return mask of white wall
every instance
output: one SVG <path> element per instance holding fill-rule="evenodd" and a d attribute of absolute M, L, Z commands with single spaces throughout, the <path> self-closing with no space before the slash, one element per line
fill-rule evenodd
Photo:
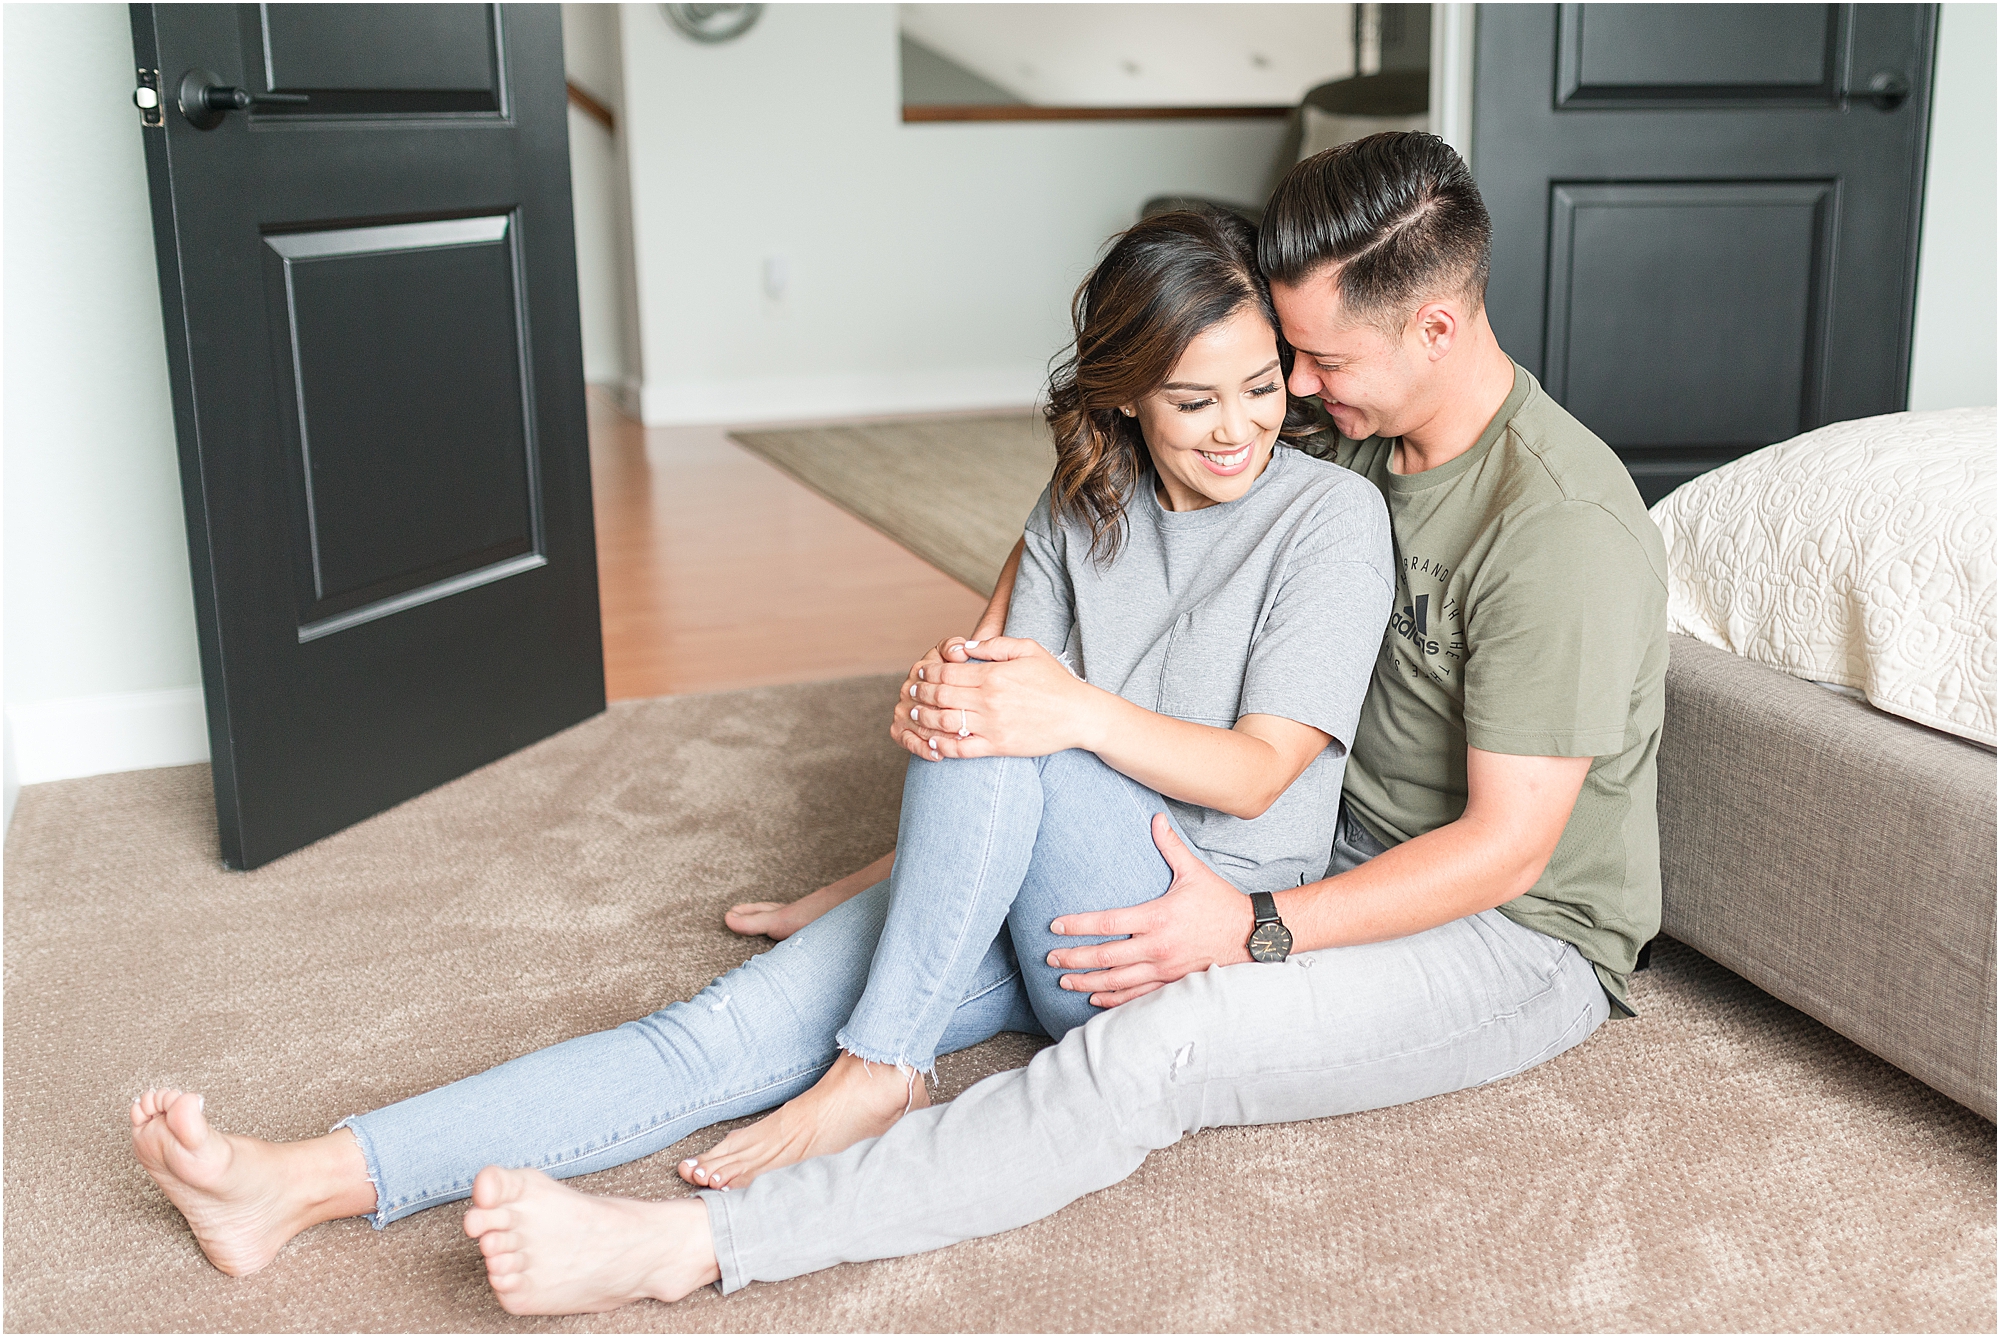
<path fill-rule="evenodd" d="M 1032 400 L 1067 333 L 1066 303 L 1106 237 L 1132 222 L 1147 196 L 1181 191 L 1252 201 L 1267 184 L 1283 128 L 1279 121 L 1191 121 L 903 125 L 900 120 L 897 21 L 893 4 L 775 4 L 744 38 L 702 47 L 673 32 L 655 4 L 622 6 L 625 102 L 644 375 L 643 410 L 647 423 L 715 422 L 1018 404 Z"/>
<path fill-rule="evenodd" d="M 1442 138 L 1469 163 L 1471 156 L 1474 65 L 1477 3 L 1439 3 L 1432 6 L 1430 69 L 1430 132 Z"/>
<path fill-rule="evenodd" d="M 133 51 L 125 6 L 9 4 L 0 18 L 4 68 L 4 253 L 0 273 L 4 295 L 4 696 L 7 739 L 22 784 L 99 771 L 198 761 L 206 757 L 206 735 L 140 125 L 130 99 Z"/>
<path fill-rule="evenodd" d="M 0 479 L 4 486 L 4 646 L 0 651 L 6 817 L 19 784 L 207 759 L 207 738 L 141 132 L 131 99 L 132 51 L 128 11 L 114 4 L 10 4 L 0 7 L 0 71 L 4 71 L 0 224 L 4 400 Z M 626 235 L 622 199 L 623 166 L 598 123 L 571 111 L 581 286 L 585 291 L 590 372 L 615 385 L 636 366 Z M 618 61 L 613 6 L 583 6 L 580 82 L 616 109 Z"/>
<path fill-rule="evenodd" d="M 1996 402 L 1996 322 L 1996 156 L 1996 66 L 2000 66 L 2000 47 L 1996 47 L 1996 7 L 1989 3 L 1950 3 L 1941 6 L 1933 111 L 1920 246 L 1909 405 L 1912 410 L 1990 405 Z"/>
<path fill-rule="evenodd" d="M 637 414 L 636 311 L 632 294 L 629 212 L 625 196 L 626 169 L 620 139 L 592 116 L 571 105 L 568 120 L 585 380 L 604 387 Z M 622 121 L 618 6 L 610 4 L 563 4 L 562 11 L 566 73 L 569 80 L 611 110 L 615 121 Z"/>
<path fill-rule="evenodd" d="M 655 5 L 621 7 L 625 144 L 636 201 L 645 348 L 627 326 L 626 355 L 644 369 L 648 415 L 656 421 L 722 420 L 1027 402 L 1064 337 L 1066 300 L 1100 244 L 1151 193 L 1190 189 L 1248 199 L 1268 172 L 1279 128 L 1270 122 L 900 125 L 893 7 L 776 5 L 741 42 L 701 49 L 669 32 Z M 207 751 L 139 124 L 129 101 L 132 50 L 123 6 L 8 4 L 0 12 L 0 72 L 4 72 L 0 230 L 4 557 L 4 712 L 8 810 L 15 783 L 203 759 Z M 1920 284 L 1912 406 L 1993 402 L 1994 11 L 1982 5 L 1946 6 Z M 763 260 L 788 259 L 790 283 L 782 299 L 764 295 Z"/>

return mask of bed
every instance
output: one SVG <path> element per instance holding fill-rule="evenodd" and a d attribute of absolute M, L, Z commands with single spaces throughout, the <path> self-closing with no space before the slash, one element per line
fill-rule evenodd
<path fill-rule="evenodd" d="M 1994 410 L 1894 414 L 1830 426 L 1744 457 L 1680 488 L 1652 509 L 1668 545 L 1671 651 L 1659 776 L 1664 931 L 1991 1120 L 1995 1107 Z"/>

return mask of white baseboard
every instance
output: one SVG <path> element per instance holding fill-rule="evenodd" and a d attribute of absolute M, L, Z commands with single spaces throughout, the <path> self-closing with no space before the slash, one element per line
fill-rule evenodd
<path fill-rule="evenodd" d="M 0 758 L 4 759 L 0 766 L 4 771 L 4 810 L 0 810 L 0 832 L 9 829 L 20 787 L 15 760 L 12 725 L 0 714 Z"/>
<path fill-rule="evenodd" d="M 1036 402 L 1046 387 L 1047 368 L 1035 367 L 958 369 L 931 373 L 744 379 L 696 384 L 646 384 L 641 388 L 642 421 L 648 426 L 758 423 L 1019 407 Z"/>
<path fill-rule="evenodd" d="M 635 421 L 643 421 L 642 383 L 638 377 L 626 375 L 600 383 L 597 387 L 610 398 L 625 416 Z"/>
<path fill-rule="evenodd" d="M 638 376 L 622 376 L 605 387 L 618 403 L 618 411 L 636 422 L 646 421 L 646 404 Z"/>
<path fill-rule="evenodd" d="M 7 734 L 12 746 L 15 782 L 20 785 L 122 771 L 201 762 L 209 758 L 204 698 L 200 686 L 165 690 L 77 697 L 8 706 L 6 713 Z"/>

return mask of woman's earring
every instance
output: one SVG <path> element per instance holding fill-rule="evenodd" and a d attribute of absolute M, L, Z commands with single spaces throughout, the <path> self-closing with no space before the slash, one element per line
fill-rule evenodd
<path fill-rule="evenodd" d="M 1130 407 L 1121 407 L 1119 411 L 1129 418 L 1136 416 L 1136 411 Z"/>

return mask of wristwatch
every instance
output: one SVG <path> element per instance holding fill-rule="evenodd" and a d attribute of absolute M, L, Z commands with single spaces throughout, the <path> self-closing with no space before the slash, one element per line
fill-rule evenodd
<path fill-rule="evenodd" d="M 1247 948 L 1252 960 L 1258 962 L 1281 962 L 1287 959 L 1292 949 L 1292 935 L 1280 918 L 1273 894 L 1265 892 L 1255 892 L 1250 895 L 1254 918 L 1253 929 L 1248 939 Z"/>

